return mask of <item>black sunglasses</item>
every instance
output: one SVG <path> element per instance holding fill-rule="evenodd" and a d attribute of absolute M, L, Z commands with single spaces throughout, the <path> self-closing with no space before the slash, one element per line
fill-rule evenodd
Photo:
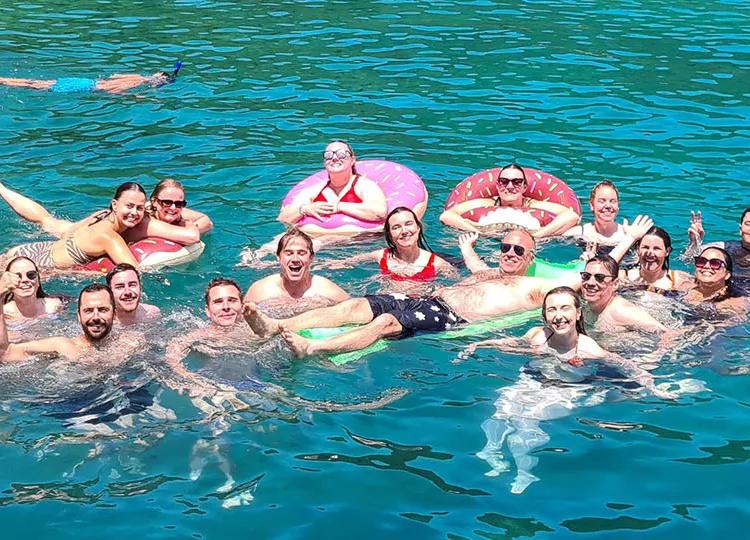
<path fill-rule="evenodd" d="M 698 256 L 694 258 L 695 267 L 699 268 L 703 268 L 707 266 L 712 270 L 716 271 L 726 266 L 725 261 L 715 258 L 710 259 L 702 256 Z"/>
<path fill-rule="evenodd" d="M 605 282 L 606 278 L 610 278 L 614 279 L 615 276 L 608 275 L 600 273 L 593 274 L 588 272 L 580 272 L 580 277 L 581 275 L 582 282 L 587 282 L 593 277 L 597 283 L 601 284 Z"/>
<path fill-rule="evenodd" d="M 173 206 L 177 208 L 184 208 L 188 205 L 186 200 L 180 200 L 162 199 L 156 198 L 157 202 L 162 206 L 169 207 Z"/>
<path fill-rule="evenodd" d="M 39 276 L 39 272 L 35 270 L 31 270 L 33 271 L 27 271 L 25 274 L 27 279 L 32 281 L 36 280 Z M 23 279 L 24 275 L 23 272 L 15 272 L 15 273 L 19 278 Z"/>
<path fill-rule="evenodd" d="M 526 253 L 526 249 L 523 246 L 512 244 L 502 242 L 500 246 L 501 253 L 508 253 L 512 249 L 517 256 L 522 257 Z"/>
<path fill-rule="evenodd" d="M 507 178 L 498 177 L 497 182 L 500 184 L 507 185 L 512 184 L 516 187 L 518 187 L 522 186 L 525 182 L 526 181 L 522 178 L 507 179 Z"/>

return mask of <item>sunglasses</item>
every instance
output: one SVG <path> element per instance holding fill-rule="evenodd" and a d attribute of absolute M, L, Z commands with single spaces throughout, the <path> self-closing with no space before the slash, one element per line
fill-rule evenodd
<path fill-rule="evenodd" d="M 508 253 L 512 249 L 517 256 L 522 257 L 526 253 L 526 249 L 522 246 L 502 242 L 500 246 L 501 253 Z"/>
<path fill-rule="evenodd" d="M 716 271 L 721 269 L 722 267 L 726 267 L 725 261 L 715 258 L 710 259 L 702 256 L 698 256 L 694 258 L 694 261 L 696 268 L 703 268 L 708 267 L 712 270 Z"/>
<path fill-rule="evenodd" d="M 31 270 L 33 271 L 26 271 L 25 275 L 27 279 L 32 281 L 36 280 L 39 276 L 39 272 L 35 270 Z M 23 279 L 24 275 L 23 272 L 15 272 L 15 273 L 19 278 Z"/>
<path fill-rule="evenodd" d="M 187 205 L 187 201 L 185 200 L 158 199 L 156 199 L 159 204 L 166 207 L 170 207 L 174 206 L 176 208 L 185 208 Z"/>
<path fill-rule="evenodd" d="M 606 278 L 610 278 L 614 279 L 615 276 L 608 275 L 600 273 L 593 274 L 588 272 L 581 272 L 580 275 L 583 282 L 587 282 L 593 277 L 597 283 L 602 284 L 605 282 Z"/>
<path fill-rule="evenodd" d="M 323 155 L 325 161 L 329 161 L 335 158 L 342 160 L 352 156 L 351 152 L 344 150 L 339 150 L 335 151 L 325 151 Z"/>
<path fill-rule="evenodd" d="M 497 180 L 498 183 L 507 186 L 511 184 L 516 187 L 521 187 L 525 182 L 526 181 L 522 178 L 517 178 L 511 179 L 499 177 Z"/>

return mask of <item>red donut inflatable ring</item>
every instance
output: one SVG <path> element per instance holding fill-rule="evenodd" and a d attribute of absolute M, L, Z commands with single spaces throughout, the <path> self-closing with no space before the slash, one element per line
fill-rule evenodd
<path fill-rule="evenodd" d="M 154 269 L 166 266 L 175 266 L 188 263 L 198 258 L 206 248 L 203 241 L 188 245 L 182 245 L 159 237 L 149 237 L 134 243 L 129 246 L 132 253 L 141 266 Z M 115 265 L 109 257 L 104 256 L 76 268 L 106 273 L 110 271 Z"/>
<path fill-rule="evenodd" d="M 504 223 L 533 230 L 540 228 L 548 224 L 556 217 L 555 213 L 536 208 L 514 208 L 487 206 L 465 212 L 462 217 L 481 224 L 491 224 Z M 581 206 L 575 192 L 563 181 L 548 173 L 530 168 L 523 168 L 528 184 L 523 196 L 537 200 L 561 204 L 581 215 Z M 445 205 L 445 211 L 464 201 L 485 198 L 497 198 L 499 194 L 497 180 L 502 168 L 494 168 L 475 173 L 458 184 L 449 197 Z"/>

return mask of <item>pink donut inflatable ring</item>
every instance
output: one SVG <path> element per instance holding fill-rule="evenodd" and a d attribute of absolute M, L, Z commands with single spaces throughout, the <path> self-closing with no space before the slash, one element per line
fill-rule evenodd
<path fill-rule="evenodd" d="M 465 212 L 462 216 L 481 225 L 507 224 L 509 228 L 522 227 L 531 230 L 536 230 L 550 223 L 557 215 L 552 212 L 536 208 L 524 208 L 520 209 L 503 207 L 487 206 Z M 523 168 L 528 184 L 524 196 L 533 199 L 561 204 L 581 215 L 580 203 L 574 191 L 563 181 L 548 173 L 530 168 Z M 445 205 L 445 211 L 464 201 L 485 198 L 497 198 L 499 194 L 496 180 L 503 168 L 494 168 L 475 173 L 458 184 L 449 197 Z"/>
<path fill-rule="evenodd" d="M 380 186 L 386 197 L 388 212 L 399 206 L 410 207 L 421 220 L 427 207 L 428 195 L 424 184 L 419 176 L 409 168 L 394 162 L 379 160 L 365 160 L 356 162 L 357 173 L 367 177 Z M 314 236 L 326 234 L 355 234 L 365 232 L 376 232 L 382 230 L 384 221 L 364 221 L 342 213 L 338 213 L 321 220 L 310 216 L 304 217 L 297 222 L 296 226 L 305 232 Z M 305 204 L 325 187 L 328 181 L 327 170 L 322 170 L 304 179 L 290 190 L 282 202 L 282 206 Z"/>
<path fill-rule="evenodd" d="M 187 263 L 197 259 L 205 249 L 203 241 L 188 245 L 182 245 L 166 239 L 155 237 L 149 237 L 136 242 L 129 246 L 132 253 L 141 266 L 154 269 L 166 266 L 175 266 Z M 96 259 L 84 265 L 75 268 L 105 273 L 112 269 L 115 265 L 111 259 L 105 256 Z"/>

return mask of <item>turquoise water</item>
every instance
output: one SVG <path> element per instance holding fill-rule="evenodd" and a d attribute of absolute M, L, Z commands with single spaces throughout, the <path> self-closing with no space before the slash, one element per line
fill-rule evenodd
<path fill-rule="evenodd" d="M 292 363 L 277 342 L 249 354 L 227 354 L 222 369 L 261 376 L 303 397 L 347 403 L 372 399 L 391 388 L 407 388 L 407 397 L 376 411 L 321 413 L 261 396 L 249 411 L 209 418 L 160 382 L 164 341 L 199 322 L 204 284 L 221 273 L 247 284 L 266 272 L 236 266 L 242 248 L 258 246 L 282 230 L 275 218 L 281 198 L 293 183 L 319 168 L 321 150 L 333 137 L 350 140 L 361 158 L 401 161 L 424 177 L 432 198 L 426 221 L 432 247 L 455 254 L 455 233 L 438 225 L 439 210 L 454 183 L 473 172 L 513 160 L 563 177 L 583 196 L 603 177 L 614 179 L 621 191 L 621 216 L 650 212 L 683 249 L 690 208 L 702 208 L 712 239 L 733 238 L 748 186 L 750 19 L 744 2 L 492 2 L 209 2 L 8 2 L 0 8 L 0 64 L 4 76 L 51 78 L 165 70 L 179 57 L 186 63 L 177 84 L 126 96 L 64 95 L 0 88 L 1 177 L 62 216 L 77 218 L 104 204 L 118 183 L 135 179 L 149 186 L 170 175 L 186 183 L 190 204 L 210 214 L 216 224 L 200 262 L 146 278 L 146 292 L 167 314 L 168 322 L 151 336 L 153 344 L 122 373 L 53 370 L 43 363 L 0 369 L 3 400 L 0 412 L 0 511 L 6 536 L 99 538 L 103 533 L 153 538 L 410 536 L 419 538 L 630 537 L 669 538 L 741 536 L 750 520 L 746 482 L 750 444 L 746 428 L 750 380 L 725 373 L 746 363 L 748 325 L 731 328 L 671 356 L 657 374 L 704 380 L 710 391 L 686 395 L 671 403 L 649 398 L 620 400 L 582 409 L 542 425 L 551 440 L 536 452 L 538 481 L 520 496 L 509 493 L 513 472 L 490 479 L 486 462 L 474 456 L 486 443 L 481 424 L 494 413 L 497 390 L 514 384 L 524 358 L 485 351 L 464 363 L 451 362 L 470 340 L 442 341 L 424 337 L 393 343 L 387 350 L 339 371 L 319 362 Z M 177 417 L 138 413 L 130 425 L 117 425 L 102 412 L 123 404 L 124 386 L 143 389 Z M 2 249 L 39 236 L 39 232 L 2 210 Z M 378 289 L 369 269 L 331 271 L 333 278 L 358 293 Z M 103 421 L 96 433 L 51 415 L 80 409 Z M 576 253 L 571 247 L 550 247 L 543 254 L 559 261 Z M 81 281 L 56 280 L 47 288 L 73 293 Z M 220 459 L 238 483 L 224 494 Z M 54 330 L 75 328 L 71 319 L 51 323 Z M 190 480 L 202 457 L 207 461 L 201 477 Z M 247 504 L 227 509 L 222 505 L 244 497 Z"/>

